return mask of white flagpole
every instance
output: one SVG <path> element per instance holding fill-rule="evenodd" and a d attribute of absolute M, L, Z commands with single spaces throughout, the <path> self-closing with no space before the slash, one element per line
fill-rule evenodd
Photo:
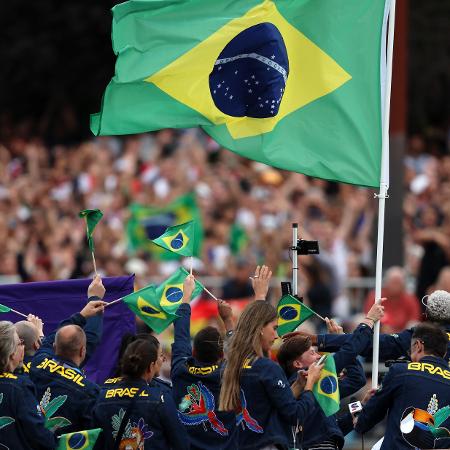
<path fill-rule="evenodd" d="M 297 249 L 298 233 L 298 224 L 293 222 L 292 227 L 292 249 L 293 247 L 292 254 L 292 292 L 294 296 L 298 296 L 298 253 Z"/>
<path fill-rule="evenodd" d="M 375 293 L 375 302 L 379 303 L 381 299 L 382 275 L 383 251 L 385 216 L 385 202 L 389 186 L 389 130 L 392 71 L 393 50 L 395 21 L 395 12 L 396 0 L 390 0 L 386 63 L 386 78 L 383 107 L 382 142 L 382 160 L 381 165 L 380 188 L 378 196 L 379 202 L 377 240 L 376 272 Z M 373 348 L 372 371 L 372 388 L 378 388 L 379 349 L 380 321 L 374 324 Z"/>

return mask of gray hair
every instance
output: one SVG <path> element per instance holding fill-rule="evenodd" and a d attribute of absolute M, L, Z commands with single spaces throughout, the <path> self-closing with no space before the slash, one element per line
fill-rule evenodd
<path fill-rule="evenodd" d="M 15 353 L 16 347 L 16 343 L 14 338 L 16 331 L 14 326 L 11 322 L 7 321 L 0 321 L 0 372 L 6 372 L 10 356 Z"/>

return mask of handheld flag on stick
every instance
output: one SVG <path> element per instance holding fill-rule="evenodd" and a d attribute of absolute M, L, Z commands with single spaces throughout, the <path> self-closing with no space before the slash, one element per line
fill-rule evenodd
<path fill-rule="evenodd" d="M 101 427 L 96 429 L 74 432 L 75 433 L 62 434 L 59 438 L 59 442 L 58 446 L 56 450 L 73 450 L 78 449 L 87 450 L 91 450 L 93 449 L 99 435 L 102 431 Z"/>
<path fill-rule="evenodd" d="M 123 301 L 140 319 L 157 333 L 161 333 L 176 319 L 176 315 L 165 312 L 160 305 L 159 298 L 153 285 L 150 285 L 145 288 L 123 297 Z"/>
<path fill-rule="evenodd" d="M 155 244 L 165 249 L 183 256 L 188 256 L 192 257 L 194 253 L 194 224 L 193 220 L 185 223 L 167 228 L 164 234 L 151 241 Z"/>
<path fill-rule="evenodd" d="M 325 361 L 324 369 L 323 367 L 320 378 L 313 388 L 313 394 L 319 404 L 327 417 L 331 416 L 339 411 L 340 400 L 338 380 L 336 372 L 336 368 L 334 359 L 332 355 L 329 355 Z"/>
<path fill-rule="evenodd" d="M 0 313 L 5 313 L 12 312 L 17 314 L 23 317 L 27 318 L 27 315 L 1 304 L 0 305 Z"/>
<path fill-rule="evenodd" d="M 156 289 L 156 294 L 162 309 L 169 314 L 175 314 L 182 301 L 183 293 L 183 282 L 189 274 L 182 266 L 178 270 Z M 205 287 L 197 280 L 195 280 L 195 288 L 191 298 L 197 297 Z"/>
<path fill-rule="evenodd" d="M 279 336 L 282 336 L 293 331 L 302 323 L 315 314 L 315 312 L 302 303 L 297 299 L 289 294 L 282 297 L 277 306 L 278 326 L 278 332 Z"/>
<path fill-rule="evenodd" d="M 93 260 L 94 270 L 97 275 L 97 271 L 94 253 L 94 244 L 92 236 L 94 230 L 96 226 L 103 216 L 103 212 L 98 209 L 91 210 L 84 210 L 79 213 L 79 218 L 86 218 L 87 236 L 88 242 L 91 252 Z"/>

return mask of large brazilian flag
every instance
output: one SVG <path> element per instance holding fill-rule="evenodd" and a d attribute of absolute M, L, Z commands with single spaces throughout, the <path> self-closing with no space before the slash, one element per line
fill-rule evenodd
<path fill-rule="evenodd" d="M 130 134 L 170 127 L 187 127 L 200 126 L 223 146 L 243 156 L 283 169 L 291 170 L 321 178 L 374 187 L 379 185 L 381 158 L 382 93 L 384 60 L 384 32 L 387 10 L 386 0 L 132 0 L 113 7 L 112 42 L 117 58 L 115 75 L 105 90 L 100 113 L 91 116 L 91 129 L 95 135 Z"/>

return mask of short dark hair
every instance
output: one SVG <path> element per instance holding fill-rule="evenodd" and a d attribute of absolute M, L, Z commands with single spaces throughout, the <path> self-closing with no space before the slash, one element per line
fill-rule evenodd
<path fill-rule="evenodd" d="M 312 342 L 310 336 L 297 335 L 285 341 L 280 347 L 277 356 L 278 361 L 283 370 L 288 377 L 297 370 L 293 366 L 293 362 L 312 346 Z"/>
<path fill-rule="evenodd" d="M 147 339 L 138 339 L 131 343 L 126 349 L 121 361 L 122 374 L 126 377 L 137 378 L 141 377 L 145 372 L 151 363 L 157 362 L 158 354 L 158 348 L 154 343 Z"/>
<path fill-rule="evenodd" d="M 425 352 L 431 355 L 442 357 L 444 357 L 447 351 L 448 342 L 448 338 L 446 334 L 442 329 L 435 325 L 427 323 L 423 323 L 415 327 L 413 332 L 412 339 L 420 340 L 423 343 Z"/>
<path fill-rule="evenodd" d="M 208 326 L 199 331 L 195 336 L 193 344 L 196 358 L 202 363 L 215 364 L 223 357 L 223 339 L 216 327 Z"/>
<path fill-rule="evenodd" d="M 158 351 L 160 346 L 160 342 L 154 335 L 146 333 L 139 333 L 135 335 L 130 333 L 127 333 L 122 336 L 122 339 L 119 348 L 117 366 L 115 372 L 115 376 L 122 376 L 122 368 L 121 368 L 123 356 L 130 344 L 140 339 L 147 340 L 154 345 Z"/>

